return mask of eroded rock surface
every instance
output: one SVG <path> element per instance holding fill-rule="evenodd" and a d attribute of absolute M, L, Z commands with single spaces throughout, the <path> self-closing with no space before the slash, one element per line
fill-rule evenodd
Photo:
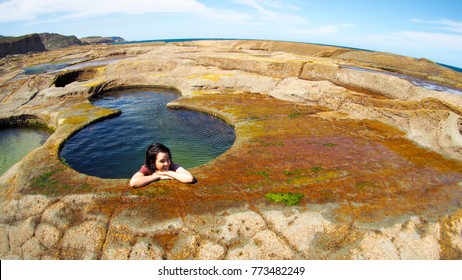
<path fill-rule="evenodd" d="M 462 74 L 423 59 L 417 60 L 390 54 L 366 52 L 325 46 L 267 41 L 201 41 L 184 43 L 99 46 L 84 46 L 31 55 L 3 59 L 0 68 L 0 119 L 15 126 L 21 118 L 53 128 L 54 132 L 43 146 L 33 151 L 0 178 L 0 258 L 5 259 L 462 259 Z M 177 182 L 157 182 L 140 189 L 129 189 L 128 180 L 104 179 L 84 175 L 73 170 L 59 160 L 59 149 L 68 137 L 91 122 L 120 114 L 113 110 L 95 107 L 88 101 L 92 96 L 124 87 L 157 87 L 176 89 L 184 96 L 170 103 L 170 107 L 200 110 L 220 116 L 234 126 L 237 138 L 232 148 L 211 162 L 191 170 L 200 182 L 188 186 Z M 36 64 L 64 62 L 71 64 L 86 62 L 81 69 L 77 64 L 66 70 L 29 75 L 21 74 L 20 69 Z M 265 199 L 266 193 L 294 193 L 303 195 L 301 202 L 293 207 Z M 412 83 L 412 77 L 440 83 L 441 91 L 421 87 Z M 446 92 L 444 86 L 452 87 L 451 93 Z"/>

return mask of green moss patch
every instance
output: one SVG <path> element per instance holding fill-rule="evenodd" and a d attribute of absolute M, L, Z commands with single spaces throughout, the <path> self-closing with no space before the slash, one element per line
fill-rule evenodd
<path fill-rule="evenodd" d="M 287 205 L 287 206 L 291 206 L 299 204 L 304 195 L 303 194 L 291 193 L 268 193 L 264 196 L 268 199 L 273 202 L 281 202 Z"/>

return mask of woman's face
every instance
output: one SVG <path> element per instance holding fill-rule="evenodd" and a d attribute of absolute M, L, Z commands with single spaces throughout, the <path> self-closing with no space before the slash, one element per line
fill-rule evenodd
<path fill-rule="evenodd" d="M 162 171 L 168 171 L 170 167 L 171 163 L 170 157 L 169 157 L 168 153 L 161 152 L 157 154 L 155 165 L 157 170 Z"/>

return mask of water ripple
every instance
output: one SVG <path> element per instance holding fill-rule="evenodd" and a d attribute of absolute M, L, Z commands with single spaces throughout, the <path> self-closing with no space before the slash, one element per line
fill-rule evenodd
<path fill-rule="evenodd" d="M 60 155 L 65 162 L 77 171 L 90 175 L 105 178 L 130 178 L 140 167 L 144 162 L 144 156 L 146 148 L 149 144 L 156 142 L 164 143 L 171 149 L 174 162 L 186 168 L 194 167 L 208 162 L 221 154 L 231 147 L 235 139 L 234 129 L 222 120 L 207 114 L 195 111 L 170 109 L 166 108 L 167 103 L 179 97 L 177 93 L 166 91 L 146 91 L 138 89 L 114 93 L 92 103 L 96 106 L 120 109 L 123 113 L 118 117 L 93 124 L 80 131 L 65 143 Z"/>

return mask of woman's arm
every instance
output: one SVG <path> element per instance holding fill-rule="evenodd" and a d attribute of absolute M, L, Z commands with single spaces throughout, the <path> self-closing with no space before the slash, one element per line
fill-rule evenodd
<path fill-rule="evenodd" d="M 190 172 L 183 168 L 179 166 L 177 166 L 173 172 L 172 170 L 161 172 L 157 172 L 154 174 L 158 174 L 163 176 L 167 176 L 173 179 L 175 179 L 183 183 L 195 183 L 196 179 Z"/>
<path fill-rule="evenodd" d="M 134 174 L 130 181 L 129 185 L 134 188 L 136 188 L 144 186 L 151 183 L 162 179 L 162 176 L 159 174 L 155 173 L 151 175 L 146 175 L 141 172 L 138 172 Z"/>
<path fill-rule="evenodd" d="M 129 183 L 130 187 L 137 188 L 142 187 L 156 181 L 162 180 L 175 179 L 181 182 L 186 183 L 195 183 L 196 179 L 190 172 L 180 166 L 176 166 L 176 168 L 173 172 L 172 170 L 163 172 L 158 171 L 151 175 L 146 175 L 142 172 L 138 172 L 134 174 Z"/>

